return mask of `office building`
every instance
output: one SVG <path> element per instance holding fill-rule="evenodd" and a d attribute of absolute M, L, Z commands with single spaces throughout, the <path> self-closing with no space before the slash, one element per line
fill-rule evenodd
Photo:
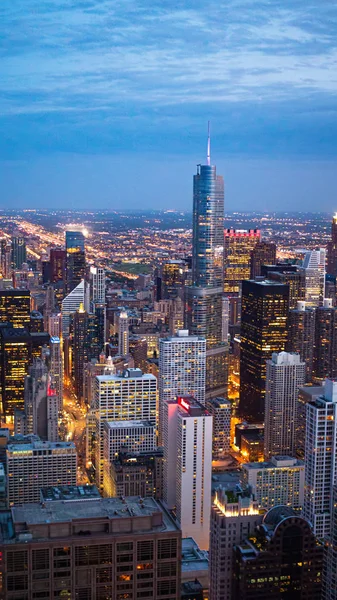
<path fill-rule="evenodd" d="M 40 502 L 40 489 L 43 487 L 63 485 L 76 485 L 77 469 L 77 456 L 74 442 L 61 442 L 37 441 L 35 436 L 27 436 L 27 441 L 19 443 L 9 441 L 6 452 L 6 470 L 8 478 L 7 497 L 9 505 Z"/>
<path fill-rule="evenodd" d="M 223 285 L 223 256 L 224 236 L 223 231 L 224 209 L 224 187 L 223 178 L 216 173 L 216 167 L 211 165 L 210 154 L 210 137 L 208 137 L 207 165 L 198 165 L 197 173 L 194 177 L 193 196 L 192 285 L 186 286 L 186 327 L 192 335 L 203 336 L 206 340 L 207 350 L 218 347 L 218 353 L 210 355 L 208 362 L 209 382 L 208 394 L 222 395 L 226 394 L 226 385 L 221 379 L 219 372 L 219 365 L 222 361 L 220 356 L 222 349 L 225 354 L 227 349 L 222 340 L 222 307 Z M 213 382 L 217 389 L 213 388 Z"/>
<path fill-rule="evenodd" d="M 26 242 L 23 237 L 12 237 L 11 242 L 11 262 L 13 270 L 17 269 L 21 269 L 22 265 L 27 262 Z"/>
<path fill-rule="evenodd" d="M 243 487 L 249 487 L 254 497 L 258 504 L 258 508 L 268 510 L 274 506 L 283 505 L 289 506 L 298 511 L 302 510 L 304 498 L 304 483 L 305 471 L 304 462 L 293 457 L 287 456 L 273 456 L 269 462 L 252 462 L 243 464 L 241 479 Z"/>
<path fill-rule="evenodd" d="M 333 217 L 331 227 L 331 239 L 328 243 L 327 256 L 327 273 L 335 277 L 337 276 L 337 213 Z"/>
<path fill-rule="evenodd" d="M 283 455 L 294 456 L 296 451 L 296 412 L 298 405 L 298 398 L 299 388 L 305 384 L 305 363 L 301 361 L 300 355 L 283 352 L 279 353 L 273 353 L 271 360 L 267 360 L 266 381 L 265 414 L 265 428 L 264 432 L 265 454 L 266 461 L 277 455 Z"/>
<path fill-rule="evenodd" d="M 176 336 L 160 339 L 159 344 L 159 376 L 158 380 L 159 394 L 159 399 L 160 439 L 162 434 L 164 412 L 164 404 L 179 395 L 190 395 L 196 398 L 201 404 L 205 404 L 206 368 L 206 340 L 200 336 L 190 336 L 187 330 L 179 330 Z"/>
<path fill-rule="evenodd" d="M 300 270 L 304 276 L 304 282 L 305 290 L 304 299 L 306 302 L 308 307 L 314 307 L 321 306 L 325 297 L 325 273 L 326 251 L 322 247 L 320 250 L 313 250 L 305 254 L 302 266 Z"/>
<path fill-rule="evenodd" d="M 100 349 L 98 343 L 98 330 L 96 316 L 85 311 L 82 304 L 80 307 L 71 317 L 71 330 L 73 373 L 74 388 L 77 398 L 83 402 L 84 367 L 84 364 L 88 362 L 92 359 L 98 359 Z"/>
<path fill-rule="evenodd" d="M 88 496 L 82 486 L 80 497 L 68 500 L 50 500 L 43 503 L 15 507 L 4 515 L 4 536 L 2 540 L 3 562 L 4 600 L 9 600 L 13 595 L 12 591 L 20 588 L 20 597 L 34 598 L 38 592 L 40 600 L 49 600 L 56 597 L 73 599 L 93 598 L 100 600 L 131 598 L 158 598 L 180 600 L 181 533 L 165 509 L 152 498 L 97 498 Z"/>
<path fill-rule="evenodd" d="M 77 311 L 80 308 L 81 304 L 86 311 L 89 307 L 88 287 L 84 279 L 62 300 L 61 316 L 62 318 L 62 333 L 63 337 L 69 336 L 69 332 L 70 320 L 71 315 Z"/>
<path fill-rule="evenodd" d="M 30 314 L 30 324 L 29 328 L 30 332 L 35 333 L 40 333 L 44 332 L 44 321 L 43 316 L 39 311 L 35 310 L 32 310 Z"/>
<path fill-rule="evenodd" d="M 66 250 L 59 248 L 50 248 L 50 282 L 55 283 L 59 281 L 63 282 L 65 281 L 66 259 Z"/>
<path fill-rule="evenodd" d="M 315 340 L 315 318 L 316 314 L 314 309 L 306 307 L 305 301 L 299 301 L 296 308 L 289 311 L 288 320 L 288 333 L 286 346 L 287 352 L 296 353 L 300 355 L 301 359 L 305 364 L 305 382 L 312 382 L 313 372 L 313 363 Z"/>
<path fill-rule="evenodd" d="M 81 282 L 85 275 L 85 239 L 83 233 L 79 231 L 66 231 L 66 293 L 69 295 Z"/>
<path fill-rule="evenodd" d="M 6 509 L 7 507 L 7 480 L 5 471 L 4 466 L 4 464 L 0 462 L 0 510 L 2 511 Z"/>
<path fill-rule="evenodd" d="M 296 271 L 290 270 L 286 270 L 284 267 L 284 270 L 273 271 L 268 269 L 267 275 L 268 279 L 277 282 L 284 284 L 289 286 L 289 309 L 291 310 L 297 308 L 299 302 L 305 302 L 305 280 L 304 271 L 300 269 Z"/>
<path fill-rule="evenodd" d="M 230 309 L 230 303 L 229 298 L 228 298 L 224 296 L 222 300 L 222 341 L 224 342 L 228 342 L 229 335 L 229 331 Z"/>
<path fill-rule="evenodd" d="M 119 314 L 118 323 L 118 351 L 119 355 L 123 356 L 127 356 L 129 353 L 129 321 L 127 313 L 123 311 Z"/>
<path fill-rule="evenodd" d="M 49 347 L 50 351 L 50 355 L 49 368 L 51 385 L 55 391 L 57 395 L 58 399 L 58 407 L 60 412 L 63 407 L 63 365 L 61 349 L 61 343 L 59 337 L 51 337 Z"/>
<path fill-rule="evenodd" d="M 258 504 L 249 490 L 242 491 L 239 487 L 232 490 L 224 490 L 220 488 L 217 492 L 211 508 L 210 549 L 209 557 L 210 563 L 209 596 L 210 600 L 232 600 L 232 593 L 234 562 L 233 547 L 254 532 L 257 525 L 263 520 L 258 509 Z"/>
<path fill-rule="evenodd" d="M 226 397 L 228 393 L 228 376 L 229 354 L 229 344 L 225 342 L 222 345 L 210 348 L 206 350 L 206 398 Z"/>
<path fill-rule="evenodd" d="M 28 370 L 28 374 L 25 379 L 24 396 L 24 409 L 15 411 L 15 432 L 23 435 L 32 434 L 39 436 L 42 440 L 54 442 L 58 442 L 58 418 L 59 406 L 58 397 L 56 391 L 51 384 L 48 368 L 45 362 L 41 359 L 35 359 Z"/>
<path fill-rule="evenodd" d="M 306 412 L 306 404 L 312 402 L 318 397 L 324 394 L 324 385 L 320 386 L 313 386 L 309 384 L 299 388 L 297 407 L 295 414 L 296 422 L 295 430 L 296 434 L 295 446 L 296 454 L 299 458 L 304 459 L 305 449 Z"/>
<path fill-rule="evenodd" d="M 177 299 L 171 300 L 170 304 L 169 313 L 169 331 L 171 336 L 175 336 L 178 331 L 184 329 L 184 304 L 183 300 L 179 297 L 175 298 Z"/>
<path fill-rule="evenodd" d="M 109 472 L 104 471 L 104 494 L 115 497 L 124 497 L 130 495 L 143 497 L 153 497 L 161 500 L 163 492 L 163 449 L 157 449 L 147 453 L 120 453 L 117 459 L 111 461 Z"/>
<path fill-rule="evenodd" d="M 61 319 L 61 313 L 54 313 L 48 317 L 48 323 L 47 328 L 46 328 L 51 337 L 56 337 L 60 338 L 62 334 Z"/>
<path fill-rule="evenodd" d="M 162 268 L 161 289 L 161 299 L 175 299 L 179 297 L 184 300 L 184 290 L 186 269 L 186 265 L 184 261 L 180 260 L 171 260 L 163 264 Z"/>
<path fill-rule="evenodd" d="M 96 266 L 90 266 L 90 298 L 92 303 L 105 304 L 105 271 L 103 268 Z"/>
<path fill-rule="evenodd" d="M 315 383 L 322 383 L 326 377 L 331 378 L 337 377 L 337 308 L 332 306 L 332 299 L 324 299 L 323 306 L 316 307 L 314 353 L 313 362 L 313 376 Z"/>
<path fill-rule="evenodd" d="M 46 332 L 36 332 L 38 333 L 30 332 L 31 348 L 31 352 L 32 360 L 36 358 L 40 358 L 44 349 L 49 347 L 50 335 Z"/>
<path fill-rule="evenodd" d="M 241 415 L 253 422 L 260 421 L 264 416 L 266 369 L 266 361 L 271 358 L 273 352 L 280 352 L 284 350 L 286 345 L 289 286 L 266 280 L 262 281 L 254 281 L 244 281 L 242 288 L 241 344 L 240 355 L 240 397 L 239 410 Z"/>
<path fill-rule="evenodd" d="M 259 240 L 255 245 L 251 252 L 250 259 L 250 274 L 249 278 L 254 279 L 263 275 L 262 270 L 262 265 L 271 265 L 275 264 L 276 260 L 276 244 L 270 242 Z"/>
<path fill-rule="evenodd" d="M 179 396 L 176 400 L 166 402 L 164 408 L 164 500 L 169 509 L 175 509 L 176 517 L 180 525 L 183 537 L 193 537 L 201 549 L 208 549 L 209 545 L 210 512 L 211 502 L 212 428 L 212 416 L 206 411 L 205 407 L 190 396 Z"/>
<path fill-rule="evenodd" d="M 13 419 L 15 410 L 24 408 L 24 383 L 28 370 L 31 359 L 32 344 L 31 335 L 27 329 L 23 328 L 5 327 L 0 327 L 0 338 L 1 350 L 0 354 L 1 364 L 1 383 L 2 413 L 6 418 Z"/>
<path fill-rule="evenodd" d="M 138 369 L 125 369 L 122 374 L 97 376 L 95 381 L 94 414 L 96 442 L 94 465 L 97 486 L 101 487 L 103 480 L 104 442 L 103 437 L 104 423 L 108 421 L 149 421 L 151 425 L 157 428 L 157 380 L 152 374 L 144 374 Z"/>
<path fill-rule="evenodd" d="M 324 394 L 306 404 L 305 464 L 305 490 L 303 514 L 312 524 L 314 533 L 319 539 L 323 539 L 330 534 L 331 518 L 332 487 L 336 484 L 336 465 L 337 397 L 337 380 L 326 380 Z"/>
<path fill-rule="evenodd" d="M 263 518 L 262 524 L 258 526 L 252 536 L 235 547 L 235 562 L 232 600 L 252 600 L 258 598 L 262 598 L 270 600 L 279 600 L 283 598 L 291 598 L 298 600 L 321 600 L 321 578 L 323 558 L 323 546 L 318 544 L 309 521 L 295 513 L 289 506 L 278 506 L 271 509 Z"/>
<path fill-rule="evenodd" d="M 251 253 L 254 249 L 257 243 L 260 242 L 261 235 L 259 230 L 255 229 L 246 230 L 224 229 L 224 291 L 226 295 L 237 295 L 241 294 L 242 280 L 250 279 L 251 265 Z"/>
<path fill-rule="evenodd" d="M 29 329 L 30 325 L 30 310 L 31 312 L 30 303 L 31 305 L 30 291 L 26 290 L 8 289 L 4 290 L 0 289 L 0 323 L 11 322 L 14 328 L 21 328 L 25 327 Z"/>
<path fill-rule="evenodd" d="M 212 456 L 213 460 L 220 460 L 227 456 L 230 450 L 230 435 L 231 417 L 232 405 L 230 401 L 224 398 L 215 398 L 206 400 L 206 408 L 213 418 L 213 433 Z"/>
<path fill-rule="evenodd" d="M 331 528 L 330 533 L 325 543 L 325 549 L 322 588 L 322 600 L 335 600 L 337 597 L 337 484 L 335 484 L 332 491 L 331 514 Z"/>

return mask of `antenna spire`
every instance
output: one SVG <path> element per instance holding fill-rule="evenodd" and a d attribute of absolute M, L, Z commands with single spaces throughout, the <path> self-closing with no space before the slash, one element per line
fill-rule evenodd
<path fill-rule="evenodd" d="M 211 163 L 210 156 L 210 121 L 208 121 L 208 133 L 207 150 L 207 164 L 209 167 Z"/>

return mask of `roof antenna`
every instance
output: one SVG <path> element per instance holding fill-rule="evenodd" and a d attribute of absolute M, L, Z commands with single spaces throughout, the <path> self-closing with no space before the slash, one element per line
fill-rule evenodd
<path fill-rule="evenodd" d="M 208 121 L 208 133 L 207 150 L 207 164 L 209 167 L 211 163 L 210 160 L 210 121 Z"/>

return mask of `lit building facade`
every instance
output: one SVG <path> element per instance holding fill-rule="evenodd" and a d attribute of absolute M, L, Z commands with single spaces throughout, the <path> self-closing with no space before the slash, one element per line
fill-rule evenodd
<path fill-rule="evenodd" d="M 283 455 L 294 456 L 296 451 L 296 412 L 298 405 L 298 398 L 299 388 L 305 384 L 305 363 L 301 361 L 299 354 L 282 353 L 273 353 L 272 358 L 267 360 L 266 381 L 265 412 L 265 425 L 264 436 L 265 450 L 264 454 L 267 461 L 276 455 Z"/>
<path fill-rule="evenodd" d="M 165 262 L 162 268 L 161 295 L 161 299 L 175 299 L 179 297 L 182 299 L 184 298 L 184 289 L 185 281 L 186 265 L 184 261 L 179 261 L 171 260 L 166 263 Z"/>
<path fill-rule="evenodd" d="M 118 351 L 119 355 L 123 356 L 127 356 L 129 353 L 129 320 L 128 315 L 124 310 L 119 314 L 118 321 Z"/>
<path fill-rule="evenodd" d="M 328 244 L 327 269 L 328 274 L 333 276 L 337 276 L 337 213 L 333 217 L 331 227 L 331 239 Z"/>
<path fill-rule="evenodd" d="M 250 279 L 254 279 L 257 277 L 262 275 L 261 268 L 262 270 L 262 265 L 271 265 L 275 264 L 276 260 L 276 244 L 269 242 L 260 240 L 256 244 L 251 252 L 250 263 Z"/>
<path fill-rule="evenodd" d="M 239 410 L 241 415 L 253 422 L 259 421 L 264 415 L 266 376 L 266 361 L 271 358 L 273 352 L 282 352 L 285 348 L 287 333 L 287 324 L 289 293 L 289 286 L 269 281 L 255 281 L 249 280 L 243 282 L 242 291 L 241 341 L 240 352 L 240 397 Z"/>
<path fill-rule="evenodd" d="M 298 353 L 305 364 L 306 375 L 305 376 L 306 382 L 311 382 L 313 375 L 313 362 L 315 342 L 315 318 L 316 316 L 315 309 L 307 308 L 304 301 L 299 301 L 297 304 L 297 308 L 289 311 L 288 320 L 288 332 L 286 348 L 288 352 L 294 353 Z"/>
<path fill-rule="evenodd" d="M 224 291 L 226 295 L 239 295 L 241 292 L 242 281 L 250 278 L 251 264 L 251 254 L 261 237 L 260 231 L 256 229 L 245 230 L 225 229 L 224 232 Z"/>
<path fill-rule="evenodd" d="M 323 306 L 316 308 L 314 349 L 313 366 L 313 377 L 316 383 L 323 382 L 326 377 L 331 378 L 337 377 L 337 308 L 332 306 L 332 299 L 324 299 Z"/>
<path fill-rule="evenodd" d="M 325 297 L 325 273 L 326 251 L 323 247 L 319 250 L 313 250 L 305 254 L 301 271 L 304 275 L 304 282 L 305 290 L 304 299 L 306 302 L 308 307 L 314 307 L 321 306 Z"/>
<path fill-rule="evenodd" d="M 26 245 L 26 240 L 22 237 L 12 237 L 11 242 L 11 263 L 13 269 L 21 269 L 23 263 L 26 263 L 27 258 Z"/>
<path fill-rule="evenodd" d="M 0 290 L 0 323 L 11 322 L 14 328 L 22 328 L 27 327 L 29 330 L 30 322 L 31 300 L 29 290 L 19 290 L 10 289 L 6 290 Z"/>
<path fill-rule="evenodd" d="M 230 450 L 230 433 L 231 419 L 232 405 L 230 401 L 224 398 L 215 398 L 206 400 L 206 408 L 213 418 L 213 433 L 212 456 L 213 460 L 217 460 L 222 459 L 227 456 Z"/>
<path fill-rule="evenodd" d="M 66 293 L 69 294 L 79 285 L 85 274 L 85 239 L 83 233 L 79 231 L 66 231 Z"/>

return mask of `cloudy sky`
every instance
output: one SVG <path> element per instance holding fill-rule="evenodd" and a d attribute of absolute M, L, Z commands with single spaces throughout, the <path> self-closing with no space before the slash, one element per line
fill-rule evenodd
<path fill-rule="evenodd" d="M 190 209 L 192 178 L 196 164 L 205 160 L 207 120 L 211 119 L 212 139 L 212 160 L 226 179 L 226 209 L 274 210 L 336 210 L 337 200 L 337 1 L 331 0 L 2 0 L 0 11 L 1 32 L 0 85 L 0 142 L 1 194 L 0 207 L 107 208 L 167 207 Z"/>

